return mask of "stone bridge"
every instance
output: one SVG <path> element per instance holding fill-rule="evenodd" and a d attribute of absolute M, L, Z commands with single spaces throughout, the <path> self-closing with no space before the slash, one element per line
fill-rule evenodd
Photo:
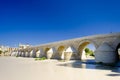
<path fill-rule="evenodd" d="M 118 61 L 119 60 L 119 56 L 118 49 L 120 46 L 120 33 L 109 33 L 111 34 L 107 34 L 99 35 L 89 36 L 78 38 L 67 40 L 60 41 L 46 44 L 41 45 L 37 46 L 33 46 L 25 49 L 20 49 L 16 51 L 16 56 L 27 57 L 45 57 L 49 59 L 63 59 L 68 60 L 73 59 L 77 59 L 81 60 L 81 57 L 84 49 L 87 45 L 92 43 L 95 47 L 96 49 L 94 53 L 95 55 L 95 61 L 97 62 L 110 63 L 114 63 Z"/>

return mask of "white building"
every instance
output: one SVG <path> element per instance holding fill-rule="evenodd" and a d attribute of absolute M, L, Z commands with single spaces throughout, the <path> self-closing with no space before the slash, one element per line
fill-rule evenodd
<path fill-rule="evenodd" d="M 19 44 L 19 49 L 24 49 L 30 47 L 30 45 L 26 44 Z"/>
<path fill-rule="evenodd" d="M 7 46 L 0 46 L 0 50 L 4 52 L 9 50 L 9 47 Z"/>

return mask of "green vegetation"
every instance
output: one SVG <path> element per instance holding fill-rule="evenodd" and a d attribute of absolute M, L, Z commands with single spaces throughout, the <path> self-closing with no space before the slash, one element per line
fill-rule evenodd
<path fill-rule="evenodd" d="M 64 62 L 65 62 L 65 60 L 59 60 L 57 61 Z"/>
<path fill-rule="evenodd" d="M 86 55 L 90 56 L 94 56 L 94 52 L 88 48 L 85 48 L 85 51 Z"/>
<path fill-rule="evenodd" d="M 46 60 L 46 57 L 42 57 L 40 58 L 35 58 L 35 60 Z"/>
<path fill-rule="evenodd" d="M 20 57 L 18 56 L 17 54 L 16 58 Z"/>
<path fill-rule="evenodd" d="M 7 50 L 3 52 L 4 54 L 8 52 Z"/>
<path fill-rule="evenodd" d="M 2 55 L 3 51 L 1 49 L 0 52 L 0 57 Z"/>
<path fill-rule="evenodd" d="M 0 53 L 1 55 L 3 51 L 0 50 Z"/>

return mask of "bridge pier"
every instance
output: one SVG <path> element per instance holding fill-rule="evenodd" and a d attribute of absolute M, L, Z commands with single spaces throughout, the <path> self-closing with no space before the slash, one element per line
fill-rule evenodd
<path fill-rule="evenodd" d="M 17 51 L 16 56 L 19 56 L 19 51 Z"/>
<path fill-rule="evenodd" d="M 25 53 L 25 57 L 29 57 L 29 52 L 27 50 Z"/>
<path fill-rule="evenodd" d="M 25 57 L 25 52 L 23 50 L 22 55 L 22 57 Z"/>
<path fill-rule="evenodd" d="M 50 48 L 47 52 L 47 58 L 50 59 L 55 57 L 55 54 L 58 52 L 54 49 L 56 48 Z"/>
<path fill-rule="evenodd" d="M 30 53 L 30 57 L 34 57 L 32 58 L 36 57 L 36 51 L 35 50 L 31 50 Z"/>
<path fill-rule="evenodd" d="M 40 58 L 40 50 L 36 51 L 36 57 L 39 58 Z"/>
<path fill-rule="evenodd" d="M 43 56 L 48 58 L 51 59 L 49 58 L 59 59 L 63 59 L 67 60 L 74 59 L 79 60 L 77 59 L 81 60 L 82 58 L 81 59 L 84 49 L 87 45 L 92 43 L 95 47 L 96 48 L 95 55 L 95 60 L 96 62 L 109 63 L 113 63 L 117 62 L 119 55 L 118 57 L 118 52 L 116 52 L 120 46 L 120 33 L 114 33 L 112 34 L 98 35 L 83 37 L 84 38 L 79 38 L 67 40 L 45 44 L 39 46 L 35 46 L 24 49 L 20 49 L 19 52 L 20 50 L 20 56 L 23 56 L 24 58 L 24 53 L 23 52 L 27 50 L 31 52 L 27 52 L 30 54 L 29 57 L 43 57 Z M 25 55 L 26 54 L 25 56 L 27 56 L 27 53 L 26 51 Z M 55 50 L 52 49 L 54 48 Z M 120 50 L 119 51 L 120 53 Z"/>
<path fill-rule="evenodd" d="M 18 54 L 19 57 L 21 57 L 21 53 L 23 52 L 19 51 Z"/>
<path fill-rule="evenodd" d="M 95 52 L 95 61 L 99 63 L 101 62 L 102 63 L 108 63 L 109 64 L 116 63 L 118 59 L 117 58 L 117 54 L 113 48 L 108 44 L 106 43 L 104 43 L 98 47 Z"/>
<path fill-rule="evenodd" d="M 77 51 L 74 49 L 76 48 L 74 48 L 70 46 L 70 47 L 67 48 L 64 52 L 64 60 L 68 60 L 67 61 L 71 59 L 75 59 L 76 55 L 77 55 Z"/>

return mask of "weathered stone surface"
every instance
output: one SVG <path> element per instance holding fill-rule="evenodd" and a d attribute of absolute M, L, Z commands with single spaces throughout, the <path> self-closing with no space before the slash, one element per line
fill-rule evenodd
<path fill-rule="evenodd" d="M 96 49 L 95 54 L 95 60 L 96 62 L 109 63 L 115 63 L 117 59 L 116 56 L 118 54 L 116 54 L 114 49 L 110 47 L 107 43 L 103 43 L 101 46 L 100 45 L 98 49 Z"/>
<path fill-rule="evenodd" d="M 54 56 L 56 52 L 55 48 L 52 48 L 48 50 L 47 53 L 47 58 L 50 59 Z"/>
<path fill-rule="evenodd" d="M 76 49 L 70 46 L 71 47 L 69 47 L 65 50 L 63 54 L 64 54 L 64 59 L 66 60 L 75 59 L 75 55 L 77 55 L 77 53 Z"/>
<path fill-rule="evenodd" d="M 30 53 L 30 57 L 36 57 L 36 53 L 35 50 L 32 50 Z"/>
<path fill-rule="evenodd" d="M 36 53 L 36 57 L 39 58 L 40 58 L 40 55 L 41 51 L 39 49 Z"/>
<path fill-rule="evenodd" d="M 29 52 L 25 52 L 25 57 L 29 57 L 30 53 L 29 55 Z"/>
<path fill-rule="evenodd" d="M 102 59 L 102 61 L 106 63 L 109 62 L 107 63 L 111 62 L 115 62 L 115 58 L 117 52 L 115 51 L 117 47 L 120 42 L 120 33 L 109 33 L 111 34 L 106 34 L 98 35 L 90 36 L 78 38 L 67 40 L 55 42 L 50 43 L 37 46 L 30 47 L 22 50 L 18 50 L 22 52 L 23 51 L 30 51 L 35 50 L 42 49 L 45 57 L 47 57 L 47 52 L 48 52 L 50 48 L 55 48 L 56 52 L 54 54 L 54 58 L 62 59 L 63 53 L 65 53 L 65 50 L 70 46 L 72 46 L 77 52 L 75 57 L 74 55 L 74 59 L 81 59 L 81 56 L 85 47 L 89 44 L 92 43 L 95 47 L 97 49 L 96 52 L 97 53 L 95 57 L 97 62 L 98 60 L 99 62 L 101 55 L 100 57 L 101 54 L 103 57 Z M 105 51 L 104 49 L 100 50 L 100 48 L 101 44 L 105 49 L 106 47 Z M 108 60 L 104 58 L 106 58 L 110 56 L 112 58 L 108 58 Z M 36 50 L 35 52 L 31 52 L 30 54 L 34 53 L 35 54 L 36 54 Z M 108 46 L 102 44 L 107 43 Z M 112 51 L 110 50 L 114 49 L 114 51 Z M 66 54 L 63 55 L 67 55 L 67 51 Z M 110 49 L 111 47 L 112 49 Z M 100 54 L 100 55 L 97 55 L 99 54 Z M 104 57 L 103 54 L 104 55 L 105 55 Z M 112 57 L 113 55 L 114 57 Z M 106 56 L 108 56 L 106 57 L 105 57 Z"/>
<path fill-rule="evenodd" d="M 25 52 L 22 52 L 21 55 L 23 57 L 25 57 Z"/>

